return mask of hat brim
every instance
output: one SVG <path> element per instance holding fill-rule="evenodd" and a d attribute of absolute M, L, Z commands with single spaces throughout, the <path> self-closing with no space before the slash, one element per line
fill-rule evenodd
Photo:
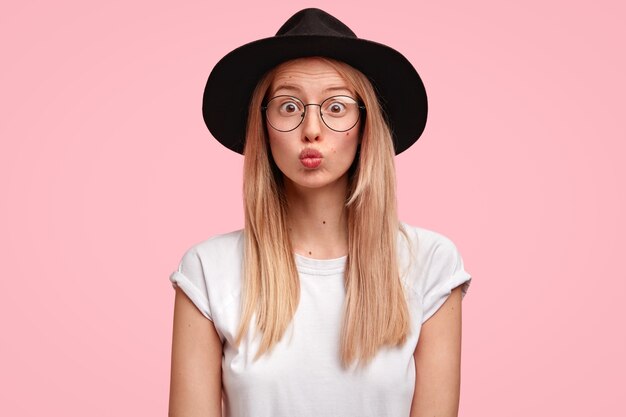
<path fill-rule="evenodd" d="M 401 53 L 383 44 L 358 38 L 316 35 L 298 35 L 266 38 L 246 44 L 232 51 L 221 59 L 213 69 L 206 84 L 203 99 L 203 117 L 210 132 L 223 146 L 243 155 L 249 102 L 254 89 L 262 74 L 284 61 L 307 56 L 324 56 L 342 61 L 354 67 L 366 75 L 375 88 L 381 106 L 390 126 L 396 154 L 400 154 L 418 140 L 425 127 L 428 108 L 426 92 L 422 80 L 413 66 Z"/>

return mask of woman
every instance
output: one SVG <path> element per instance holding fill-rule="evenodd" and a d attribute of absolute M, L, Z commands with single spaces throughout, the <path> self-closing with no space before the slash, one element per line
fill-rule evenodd
<path fill-rule="evenodd" d="M 400 53 L 384 45 L 360 39 L 340 21 L 319 9 L 305 9 L 292 16 L 274 36 L 244 45 L 224 57 L 211 72 L 205 91 L 203 109 L 206 124 L 214 136 L 229 149 L 244 154 L 244 188 L 245 228 L 208 239 L 189 248 L 170 279 L 176 289 L 169 416 L 445 416 L 457 416 L 459 402 L 461 333 L 461 300 L 472 281 L 453 242 L 441 234 L 398 221 L 396 209 L 394 157 L 416 141 L 424 129 L 427 108 L 425 91 L 416 70 Z"/>

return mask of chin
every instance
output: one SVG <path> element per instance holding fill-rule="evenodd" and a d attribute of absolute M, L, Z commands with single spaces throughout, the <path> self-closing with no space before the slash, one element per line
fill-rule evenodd
<path fill-rule="evenodd" d="M 336 178 L 320 178 L 323 176 L 316 176 L 308 175 L 308 178 L 304 178 L 300 176 L 291 177 L 285 176 L 285 180 L 289 182 L 292 186 L 304 188 L 314 189 L 318 189 L 330 186 L 335 186 L 342 180 L 343 176 Z M 343 175 L 347 176 L 347 173 Z"/>

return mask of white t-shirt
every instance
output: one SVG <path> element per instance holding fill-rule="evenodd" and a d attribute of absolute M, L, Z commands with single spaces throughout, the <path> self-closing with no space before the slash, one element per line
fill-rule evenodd
<path fill-rule="evenodd" d="M 454 288 L 462 284 L 463 297 L 469 288 L 471 277 L 464 269 L 463 261 L 454 243 L 446 236 L 430 230 L 402 223 L 410 237 L 414 255 L 411 260 L 404 236 L 398 232 L 398 258 L 403 277 L 412 322 L 410 335 L 403 347 L 383 348 L 365 370 L 358 368 L 343 370 L 340 363 L 339 345 L 344 297 L 343 275 L 347 257 L 319 260 L 294 254 L 300 279 L 301 291 L 300 302 L 291 325 L 270 354 L 261 356 L 256 362 L 252 361 L 260 342 L 255 326 L 255 315 L 250 323 L 249 332 L 237 349 L 233 345 L 239 322 L 243 250 L 244 246 L 243 229 L 211 237 L 189 248 L 170 278 L 173 287 L 179 286 L 208 320 L 212 320 L 223 344 L 222 368 L 224 417 L 409 417 L 414 392 L 415 372 L 414 354 L 422 324 L 438 310 Z"/>

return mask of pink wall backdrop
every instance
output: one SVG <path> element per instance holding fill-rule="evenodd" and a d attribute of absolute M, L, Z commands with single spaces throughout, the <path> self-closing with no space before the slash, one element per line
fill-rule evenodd
<path fill-rule="evenodd" d="M 62 0 L 3 3 L 0 21 L 2 64 L 0 83 L 0 252 L 4 281 L 1 308 L 0 383 L 2 416 L 155 416 L 167 413 L 174 292 L 168 278 L 187 247 L 214 234 L 242 227 L 241 181 L 242 159 L 213 140 L 202 122 L 200 106 L 204 84 L 212 67 L 224 54 L 246 42 L 272 35 L 291 14 L 303 7 L 318 6 L 345 21 L 361 37 L 389 44 L 406 55 L 422 75 L 430 98 L 430 116 L 424 135 L 412 149 L 397 158 L 401 217 L 406 222 L 439 231 L 455 241 L 474 280 L 464 304 L 461 416 L 624 416 L 623 383 L 626 368 L 624 237 L 626 233 L 625 211 L 626 98 L 625 9 L 623 1 L 544 1 L 507 2 L 499 0 L 404 2 L 295 2 L 123 1 L 91 2 Z"/>

